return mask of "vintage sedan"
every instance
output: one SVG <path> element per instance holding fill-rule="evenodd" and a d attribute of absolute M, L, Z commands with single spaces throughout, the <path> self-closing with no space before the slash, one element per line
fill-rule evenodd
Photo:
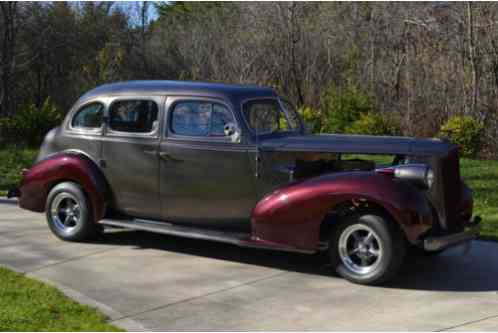
<path fill-rule="evenodd" d="M 95 236 L 106 226 L 125 228 L 228 243 L 247 247 L 307 253 L 327 252 L 333 267 L 338 274 L 351 281 L 364 284 L 380 284 L 392 278 L 401 266 L 408 246 L 416 246 L 424 251 L 437 253 L 451 246 L 468 242 L 478 235 L 479 218 L 472 216 L 472 193 L 460 178 L 458 147 L 444 140 L 400 137 L 307 134 L 303 121 L 293 107 L 271 88 L 182 81 L 133 81 L 100 86 L 82 96 L 74 105 L 61 125 L 47 134 L 36 162 L 29 170 L 24 170 L 21 184 L 10 192 L 10 196 L 18 196 L 21 208 L 46 213 L 49 227 L 56 236 L 66 241 L 82 241 Z M 380 165 L 375 163 L 374 155 L 383 155 L 390 162 Z"/>

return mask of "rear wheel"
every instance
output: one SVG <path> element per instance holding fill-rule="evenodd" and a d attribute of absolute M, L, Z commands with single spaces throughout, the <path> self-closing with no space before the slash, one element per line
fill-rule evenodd
<path fill-rule="evenodd" d="M 70 182 L 65 182 L 57 185 L 50 191 L 47 199 L 46 208 L 47 222 L 52 232 L 61 239 L 68 241 L 79 241 L 88 240 L 96 236 L 100 230 L 99 226 L 94 223 L 91 210 L 91 205 L 80 186 L 78 184 Z"/>
<path fill-rule="evenodd" d="M 396 274 L 402 263 L 405 253 L 405 246 L 404 239 L 399 229 L 388 219 L 379 214 L 366 212 L 354 214 L 344 218 L 334 230 L 330 240 L 329 252 L 332 264 L 338 274 L 353 282 L 363 284 L 380 284 L 389 280 Z"/>

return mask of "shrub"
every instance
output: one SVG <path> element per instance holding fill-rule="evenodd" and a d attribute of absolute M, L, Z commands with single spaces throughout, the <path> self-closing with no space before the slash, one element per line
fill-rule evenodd
<path fill-rule="evenodd" d="M 359 119 L 355 121 L 349 126 L 346 128 L 345 132 L 351 134 L 379 135 L 399 135 L 400 131 L 399 127 L 392 120 L 385 117 L 379 114 L 375 113 L 364 113 L 366 114 L 361 114 Z"/>
<path fill-rule="evenodd" d="M 0 134 L 3 140 L 9 143 L 25 144 L 31 147 L 38 146 L 42 141 L 46 133 L 53 127 L 58 126 L 62 118 L 62 115 L 52 103 L 49 97 L 47 98 L 39 110 L 34 104 L 30 104 L 24 107 L 20 108 L 14 116 L 4 118 L 0 120 Z"/>
<path fill-rule="evenodd" d="M 321 116 L 319 111 L 311 107 L 307 106 L 304 106 L 300 108 L 299 107 L 298 112 L 301 116 L 308 130 L 309 130 L 313 133 L 318 132 L 320 132 L 321 124 Z"/>
<path fill-rule="evenodd" d="M 480 143 L 484 128 L 482 124 L 471 117 L 465 116 L 456 116 L 449 119 L 442 125 L 439 133 L 439 137 L 446 138 L 461 147 L 461 155 L 467 157 L 475 157 L 479 151 L 481 142 Z"/>
<path fill-rule="evenodd" d="M 340 90 L 333 86 L 327 89 L 322 99 L 322 109 L 324 116 L 321 132 L 344 133 L 351 124 L 359 119 L 361 114 L 372 113 L 375 111 L 375 106 L 373 100 L 366 94 L 357 88 L 356 86 L 351 85 L 342 90 Z"/>
<path fill-rule="evenodd" d="M 19 185 L 21 178 L 21 170 L 24 168 L 29 168 L 35 160 L 39 150 L 31 149 L 21 148 L 13 147 L 0 147 L 0 195 L 4 195 L 1 193 Z"/>

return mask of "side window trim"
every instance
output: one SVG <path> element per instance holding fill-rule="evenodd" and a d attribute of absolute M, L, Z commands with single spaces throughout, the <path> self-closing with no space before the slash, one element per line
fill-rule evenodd
<path fill-rule="evenodd" d="M 169 96 L 166 102 L 166 115 L 164 121 L 164 131 L 163 136 L 166 140 L 179 141 L 201 142 L 214 143 L 212 142 L 231 144 L 239 144 L 231 141 L 228 137 L 204 136 L 199 136 L 183 135 L 174 133 L 171 128 L 172 114 L 176 105 L 182 102 L 205 102 L 222 105 L 229 111 L 235 124 L 240 128 L 239 122 L 231 105 L 224 100 L 215 98 L 194 96 Z"/>
<path fill-rule="evenodd" d="M 69 113 L 67 124 L 67 129 L 73 132 L 83 133 L 96 134 L 101 134 L 103 130 L 104 126 L 104 116 L 106 112 L 106 105 L 103 101 L 99 100 L 92 100 L 84 103 L 78 106 L 76 110 Z M 102 118 L 101 122 L 100 127 L 74 127 L 73 124 L 75 117 L 84 109 L 93 104 L 99 104 L 103 107 L 102 114 Z"/>
<path fill-rule="evenodd" d="M 118 137 L 125 137 L 148 138 L 159 138 L 162 109 L 161 105 L 163 105 L 162 97 L 157 96 L 156 98 L 149 96 L 119 96 L 112 99 L 108 106 L 106 114 L 108 121 L 105 132 L 105 136 Z M 157 119 L 158 125 L 153 131 L 144 133 L 140 132 L 130 132 L 114 130 L 110 127 L 110 113 L 113 105 L 117 102 L 121 102 L 124 101 L 149 101 L 155 103 L 158 111 L 157 114 Z"/>

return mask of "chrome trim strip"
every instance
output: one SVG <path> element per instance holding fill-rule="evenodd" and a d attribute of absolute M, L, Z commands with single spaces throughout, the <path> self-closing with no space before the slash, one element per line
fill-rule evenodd
<path fill-rule="evenodd" d="M 209 151 L 220 151 L 243 152 L 254 152 L 258 149 L 253 145 L 236 144 L 224 143 L 215 143 L 213 142 L 209 143 L 205 142 L 201 143 L 197 142 L 192 142 L 173 140 L 169 138 L 165 141 L 169 145 L 183 148 L 188 149 L 200 150 Z"/>

